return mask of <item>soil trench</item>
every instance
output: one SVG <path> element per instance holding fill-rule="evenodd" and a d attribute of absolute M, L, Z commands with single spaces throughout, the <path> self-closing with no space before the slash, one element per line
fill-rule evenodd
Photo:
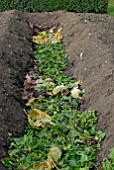
<path fill-rule="evenodd" d="M 59 23 L 63 27 L 64 42 L 68 56 L 69 61 L 68 65 L 68 69 L 66 71 L 67 74 L 71 74 L 77 79 L 83 80 L 83 87 L 86 91 L 86 94 L 84 95 L 85 103 L 83 107 L 86 108 L 95 109 L 97 112 L 98 121 L 97 125 L 98 129 L 102 130 L 106 133 L 106 137 L 102 144 L 102 149 L 100 153 L 100 157 L 107 156 L 109 150 L 114 144 L 114 99 L 114 30 L 114 19 L 106 15 L 96 14 L 82 14 L 70 13 L 62 11 L 55 12 L 51 13 L 24 13 L 16 11 L 7 11 L 0 14 L 0 160 L 7 155 L 7 150 L 9 145 L 8 134 L 9 132 L 16 136 L 22 135 L 26 121 L 26 117 L 23 111 L 23 106 L 21 94 L 22 85 L 24 80 L 24 77 L 29 69 L 32 65 L 32 61 L 33 55 L 31 39 L 33 32 L 28 26 L 28 21 L 31 21 L 35 24 L 51 26 L 51 25 Z M 7 169 L 0 164 L 0 170 Z"/>

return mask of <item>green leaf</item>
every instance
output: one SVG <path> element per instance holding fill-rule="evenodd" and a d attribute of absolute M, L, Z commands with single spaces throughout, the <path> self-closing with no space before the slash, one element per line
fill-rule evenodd
<path fill-rule="evenodd" d="M 96 141 L 101 142 L 104 138 L 106 136 L 105 132 L 104 134 L 101 130 L 99 130 L 96 135 L 95 138 Z"/>

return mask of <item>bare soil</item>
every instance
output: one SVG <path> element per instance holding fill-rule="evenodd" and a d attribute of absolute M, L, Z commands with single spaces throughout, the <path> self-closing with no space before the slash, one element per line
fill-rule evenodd
<path fill-rule="evenodd" d="M 98 164 L 100 161 L 100 159 L 108 154 L 111 147 L 114 146 L 114 77 L 114 18 L 109 17 L 108 15 L 98 14 L 82 14 L 70 13 L 62 11 L 55 12 L 51 13 L 24 13 L 16 11 L 7 11 L 0 14 L 0 160 L 7 155 L 7 151 L 9 144 L 8 134 L 9 132 L 16 136 L 21 136 L 23 132 L 26 122 L 26 117 L 23 111 L 23 104 L 21 94 L 24 77 L 29 69 L 32 65 L 33 61 L 33 54 L 32 47 L 31 38 L 33 34 L 33 30 L 28 27 L 28 21 L 31 21 L 35 24 L 41 24 L 50 26 L 54 24 L 59 23 L 63 28 L 64 42 L 65 46 L 68 56 L 69 61 L 68 66 L 66 73 L 72 75 L 77 79 L 83 80 L 83 87 L 86 91 L 86 94 L 84 96 L 84 104 L 81 108 L 92 109 L 97 111 L 98 122 L 97 123 L 97 128 L 107 133 L 106 137 L 102 143 L 102 150 L 98 154 Z M 6 168 L 0 163 L 0 170 L 5 170 Z"/>

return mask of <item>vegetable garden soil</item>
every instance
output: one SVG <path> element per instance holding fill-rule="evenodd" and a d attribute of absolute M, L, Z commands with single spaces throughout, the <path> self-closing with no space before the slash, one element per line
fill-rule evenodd
<path fill-rule="evenodd" d="M 29 69 L 32 68 L 33 62 L 33 57 L 32 44 L 31 39 L 33 34 L 33 30 L 28 27 L 28 21 L 30 21 L 34 24 L 42 25 L 51 26 L 55 24 L 59 24 L 63 29 L 64 40 L 63 40 L 66 50 L 68 54 L 68 67 L 66 73 L 74 76 L 78 80 L 83 80 L 83 87 L 86 91 L 86 94 L 84 96 L 84 103 L 81 107 L 81 109 L 88 109 L 90 108 L 96 110 L 97 118 L 98 116 L 97 128 L 106 132 L 106 137 L 102 143 L 102 150 L 98 154 L 97 163 L 99 163 L 102 157 L 107 156 L 108 153 L 111 147 L 114 146 L 114 77 L 114 18 L 109 17 L 108 15 L 98 14 L 82 14 L 70 13 L 62 11 L 55 12 L 51 13 L 24 13 L 16 11 L 7 11 L 0 14 L 0 160 L 7 155 L 7 151 L 9 144 L 8 133 L 11 133 L 15 136 L 21 136 L 23 132 L 26 122 L 26 117 L 23 111 L 24 104 L 21 97 L 24 78 Z M 0 163 L 0 170 L 5 170 L 6 168 Z"/>

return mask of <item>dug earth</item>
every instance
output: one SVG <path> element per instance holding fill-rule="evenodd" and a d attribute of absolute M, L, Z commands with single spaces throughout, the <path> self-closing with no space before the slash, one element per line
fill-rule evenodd
<path fill-rule="evenodd" d="M 33 55 L 32 44 L 31 39 L 33 34 L 33 30 L 28 27 L 28 21 L 32 21 L 34 25 L 35 24 L 50 26 L 55 24 L 59 24 L 63 29 L 62 33 L 64 37 L 63 43 L 64 43 L 66 50 L 68 54 L 68 67 L 65 74 L 73 75 L 76 79 L 83 81 L 83 87 L 86 91 L 84 98 L 85 101 L 83 107 L 87 109 L 93 109 L 97 111 L 97 119 L 98 117 L 97 128 L 103 131 L 106 133 L 106 137 L 102 143 L 102 149 L 98 155 L 98 159 L 107 156 L 111 147 L 114 146 L 114 77 L 114 18 L 109 17 L 108 15 L 98 14 L 82 14 L 70 13 L 62 11 L 55 12 L 51 13 L 24 13 L 13 10 L 0 13 L 0 159 L 7 156 L 7 152 L 9 144 L 9 140 L 8 135 L 10 133 L 17 137 L 22 135 L 24 128 L 26 124 L 26 117 L 23 111 L 24 104 L 22 100 L 22 91 L 24 79 L 25 75 L 32 66 L 33 60 Z M 0 162 L 0 170 L 4 170 L 7 169 Z"/>

